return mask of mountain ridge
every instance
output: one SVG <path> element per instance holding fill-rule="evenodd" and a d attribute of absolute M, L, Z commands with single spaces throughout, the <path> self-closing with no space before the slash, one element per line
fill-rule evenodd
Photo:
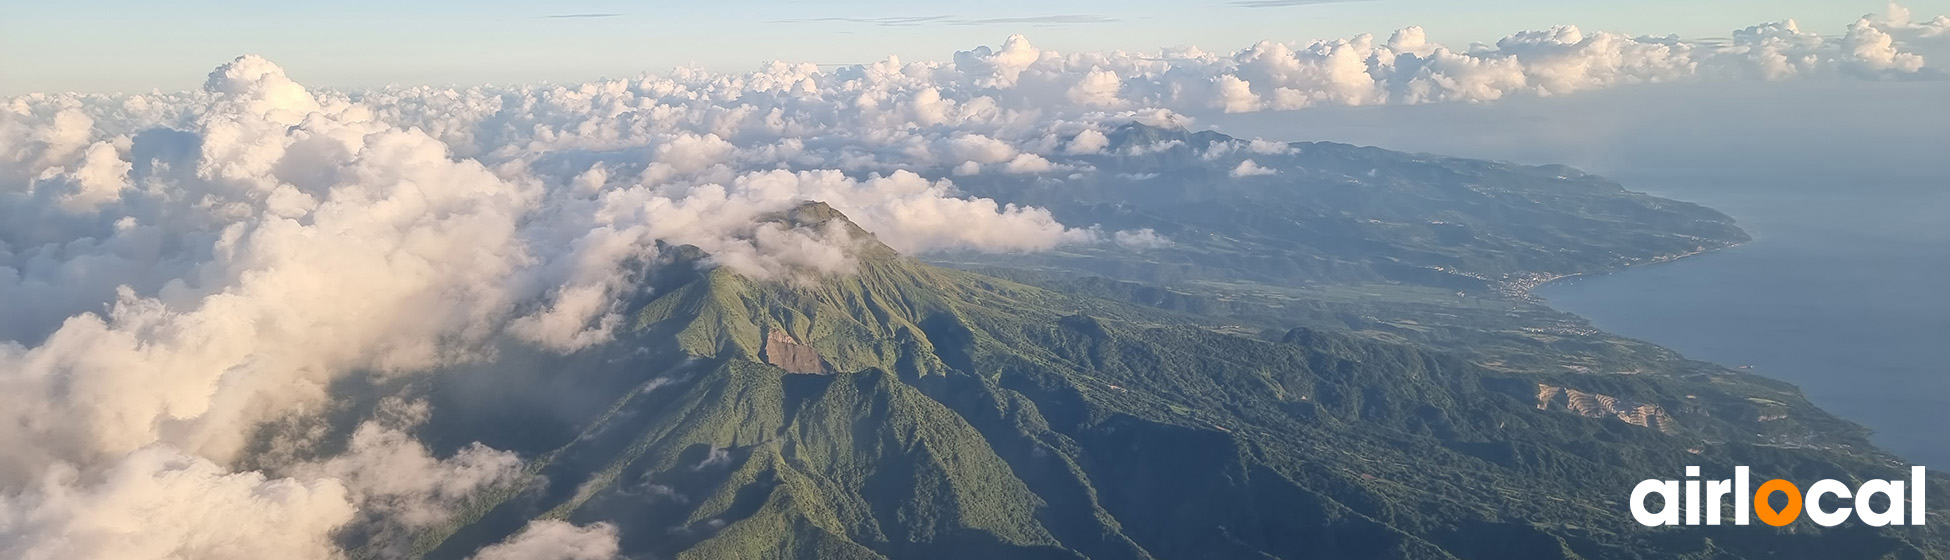
<path fill-rule="evenodd" d="M 1613 529 L 1624 514 L 1617 496 L 1564 497 L 1676 472 L 1679 464 L 1754 462 L 1759 473 L 1784 468 L 1845 478 L 1880 476 L 1894 467 L 1831 451 L 1779 449 L 1753 438 L 1701 444 L 1745 427 L 1700 408 L 1676 409 L 1673 432 L 1538 407 L 1538 377 L 1492 373 L 1450 356 L 1314 329 L 1296 329 L 1272 341 L 1223 332 L 1170 312 L 1072 296 L 892 255 L 811 282 L 757 279 L 714 268 L 645 301 L 616 346 L 633 387 L 560 447 L 533 447 L 535 480 L 424 549 L 427 558 L 459 558 L 537 518 L 616 524 L 625 552 L 653 557 L 1040 558 L 1322 557 L 1429 558 L 1621 558 L 1718 550 L 1721 557 L 1807 556 L 1870 545 L 1894 554 L 1925 550 L 1905 537 L 1846 527 L 1816 531 L 1831 537 L 1817 542 L 1758 527 L 1642 531 Z M 832 373 L 798 374 L 766 363 L 763 341 L 774 328 L 816 351 Z M 1552 378 L 1586 392 L 1685 401 L 1673 392 L 1704 387 L 1646 378 L 1625 385 Z"/>

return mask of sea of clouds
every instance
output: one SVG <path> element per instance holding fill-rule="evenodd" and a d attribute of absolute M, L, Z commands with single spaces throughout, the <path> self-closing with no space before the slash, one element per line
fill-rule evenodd
<path fill-rule="evenodd" d="M 319 559 L 344 557 L 334 536 L 355 527 L 396 555 L 422 530 L 444 523 L 471 495 L 525 475 L 521 457 L 478 445 L 437 458 L 412 435 L 430 413 L 425 403 L 391 399 L 337 452 L 320 457 L 314 435 L 282 433 L 265 449 L 251 446 L 266 423 L 320 412 L 333 382 L 350 375 L 399 376 L 491 356 L 495 345 L 522 344 L 565 353 L 608 341 L 618 324 L 627 264 L 653 258 L 658 242 L 698 245 L 718 264 L 762 279 L 849 272 L 852 241 L 830 228 L 792 229 L 759 218 L 809 200 L 825 201 L 898 250 L 1042 251 L 1069 244 L 1168 244 L 1155 233 L 1059 223 L 1048 211 L 959 195 L 952 177 L 1004 173 L 1052 185 L 1097 170 L 1052 162 L 1051 156 L 1103 152 L 1117 123 L 1190 124 L 1190 115 L 1365 105 L 1492 101 L 1664 82 L 1944 79 L 1909 45 L 1950 39 L 1950 16 L 1921 21 L 1894 5 L 1829 37 L 1804 31 L 1791 21 L 1758 25 L 1712 40 L 1625 36 L 1564 26 L 1457 49 L 1428 42 L 1422 29 L 1307 43 L 1263 42 L 1237 52 L 1061 53 L 1036 48 L 1020 35 L 937 62 L 886 61 L 837 69 L 777 62 L 743 75 L 680 69 L 665 75 L 567 85 L 333 91 L 303 87 L 270 61 L 247 55 L 216 68 L 201 91 L 134 95 L 36 94 L 0 100 L 0 450 L 0 556 L 25 559 Z M 539 521 L 477 559 L 613 558 L 613 528 Z M 1277 174 L 1247 160 L 1233 176 Z"/>

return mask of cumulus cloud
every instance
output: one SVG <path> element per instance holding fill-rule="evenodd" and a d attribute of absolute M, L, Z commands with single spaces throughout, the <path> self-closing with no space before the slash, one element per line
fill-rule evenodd
<path fill-rule="evenodd" d="M 618 535 L 614 526 L 602 523 L 579 527 L 566 522 L 551 520 L 539 520 L 530 523 L 508 541 L 487 547 L 472 556 L 470 560 L 611 560 L 619 557 Z"/>
<path fill-rule="evenodd" d="M 1064 148 L 1064 153 L 1074 155 L 1097 154 L 1102 152 L 1110 143 L 1108 138 L 1104 133 L 1093 128 L 1080 131 L 1073 137 Z"/>
<path fill-rule="evenodd" d="M 324 559 L 338 557 L 329 533 L 353 518 L 355 510 L 343 486 L 332 480 L 301 482 L 289 479 L 268 479 L 259 473 L 230 473 L 209 461 L 160 444 L 137 449 L 102 473 L 85 473 L 68 466 L 51 469 L 21 492 L 0 496 L 0 556 L 25 560 L 159 560 L 189 558 L 216 560 L 252 560 L 264 558 Z"/>
<path fill-rule="evenodd" d="M 11 100 L 0 114 L 0 259 L 0 304 L 9 315 L 0 349 L 0 442 L 11 450 L 0 462 L 7 544 L 26 557 L 227 557 L 199 552 L 235 536 L 193 524 L 214 523 L 239 532 L 263 525 L 224 522 L 229 516 L 287 522 L 272 545 L 287 557 L 330 557 L 330 533 L 356 526 L 378 541 L 399 540 L 442 521 L 476 492 L 519 476 L 519 458 L 477 445 L 440 459 L 414 441 L 410 424 L 362 424 L 336 457 L 272 465 L 283 476 L 225 470 L 241 458 L 254 427 L 321 407 L 334 380 L 351 374 L 396 375 L 489 356 L 496 341 L 513 338 L 564 352 L 602 342 L 617 322 L 614 291 L 626 288 L 625 263 L 653 256 L 658 241 L 703 247 L 717 264 L 765 278 L 792 271 L 843 275 L 859 241 L 839 227 L 791 228 L 761 218 L 811 200 L 828 201 L 899 249 L 1036 250 L 1093 237 L 1090 230 L 1065 227 L 1044 211 L 955 196 L 952 183 L 893 168 L 853 176 L 783 141 L 755 149 L 741 125 L 753 121 L 781 136 L 796 132 L 774 114 L 744 122 L 733 110 L 695 121 L 721 125 L 605 137 L 597 124 L 510 138 L 457 127 L 419 126 L 348 95 L 306 89 L 261 57 L 243 57 L 212 72 L 202 91 L 160 99 L 36 96 Z M 1051 169 L 1048 160 L 977 132 L 861 156 L 866 159 L 943 151 L 1025 174 Z M 184 529 L 88 528 L 104 516 L 141 515 L 158 494 L 182 502 Z M 944 120 L 990 111 L 979 102 L 928 109 Z M 472 157 L 456 157 L 456 135 L 474 139 Z M 92 549 L 62 539 L 101 532 Z M 263 556 L 261 549 L 239 544 L 237 554 Z"/>
<path fill-rule="evenodd" d="M 696 245 L 720 265 L 763 279 L 854 271 L 860 241 L 838 226 L 790 227 L 769 217 L 809 201 L 824 201 L 897 250 L 1029 251 L 1106 241 L 1139 250 L 1170 243 L 1150 230 L 1111 232 L 1057 221 L 1048 211 L 963 195 L 956 178 L 1033 181 L 1054 188 L 1092 168 L 1077 161 L 1154 154 L 1170 143 L 1114 143 L 1107 131 L 1124 122 L 1183 125 L 1191 114 L 1401 103 L 1478 102 L 1670 81 L 1929 78 L 1939 76 L 1910 43 L 1944 36 L 1950 18 L 1920 19 L 1898 8 L 1853 22 L 1842 35 L 1816 35 L 1789 21 L 1753 26 L 1722 40 L 1635 37 L 1564 26 L 1456 49 L 1432 42 L 1422 29 L 1299 43 L 1267 41 L 1227 54 L 1184 48 L 1152 52 L 1056 53 L 1019 36 L 939 61 L 887 61 L 837 68 L 777 62 L 743 74 L 680 69 L 665 75 L 567 85 L 390 88 L 348 92 L 306 89 L 269 61 L 247 56 L 220 67 L 197 92 L 136 95 L 36 94 L 0 101 L 0 317 L 0 511 L 0 555 L 25 558 L 333 558 L 333 535 L 358 529 L 382 541 L 437 524 L 473 494 L 520 476 L 519 458 L 480 446 L 439 458 L 414 440 L 412 422 L 370 420 L 351 431 L 341 454 L 250 457 L 264 472 L 240 470 L 253 428 L 322 409 L 332 384 L 352 375 L 397 376 L 491 356 L 499 344 L 527 344 L 565 353 L 611 340 L 634 265 L 655 260 L 658 243 Z M 523 559 L 530 543 L 575 542 L 595 558 L 615 555 L 612 529 L 540 523 L 482 556 Z M 1286 153 L 1281 143 L 1238 142 L 1210 158 Z M 1247 159 L 1227 171 L 1238 178 L 1277 173 Z"/>
<path fill-rule="evenodd" d="M 388 397 L 382 404 L 379 418 L 361 424 L 352 435 L 345 451 L 328 459 L 299 462 L 282 470 L 301 480 L 336 480 L 348 489 L 351 503 L 360 511 L 354 524 L 364 532 L 368 550 L 386 557 L 404 556 L 418 532 L 444 523 L 484 490 L 518 481 L 523 475 L 523 462 L 511 452 L 498 451 L 477 443 L 466 446 L 446 459 L 437 458 L 410 433 L 431 414 L 425 402 L 407 402 Z"/>
<path fill-rule="evenodd" d="M 1015 157 L 1019 152 L 1013 144 L 978 134 L 964 134 L 947 140 L 949 156 L 960 161 L 971 161 L 984 164 L 1001 163 Z"/>
<path fill-rule="evenodd" d="M 7 235 L 16 257 L 8 270 L 24 281 L 4 288 L 13 294 L 65 288 L 89 291 L 71 296 L 80 309 L 56 309 L 53 315 L 74 314 L 43 325 L 14 325 L 40 344 L 0 343 L 0 376 L 6 421 L 0 440 L 16 450 L 0 463 L 0 480 L 22 481 L 53 460 L 92 465 L 159 441 L 223 462 L 243 445 L 242 429 L 298 403 L 319 399 L 330 377 L 350 370 L 401 371 L 425 368 L 455 359 L 521 296 L 508 286 L 513 273 L 531 258 L 520 244 L 516 225 L 539 191 L 530 183 L 504 181 L 473 161 L 454 161 L 432 137 L 375 123 L 356 105 L 326 106 L 262 59 L 243 58 L 211 75 L 207 109 L 183 124 L 182 136 L 137 137 L 131 152 L 170 154 L 142 162 L 141 192 L 127 193 L 108 227 L 101 220 L 13 222 L 47 231 L 62 228 L 85 245 L 37 243 L 34 235 Z M 86 277 L 103 266 L 129 275 L 66 287 L 32 283 L 28 278 Z M 154 247 L 158 242 L 180 246 L 173 255 Z"/>
<path fill-rule="evenodd" d="M 1278 173 L 1277 170 L 1260 166 L 1250 158 L 1242 161 L 1228 173 L 1230 177 L 1237 178 L 1272 175 Z"/>
<path fill-rule="evenodd" d="M 1869 20 L 1871 24 L 1894 33 L 1923 38 L 1936 38 L 1950 35 L 1950 15 L 1939 15 L 1924 21 L 1916 21 L 1910 9 L 1898 3 L 1890 2 L 1882 13 L 1865 15 L 1863 20 Z"/>
<path fill-rule="evenodd" d="M 436 134 L 460 133 L 460 127 L 418 126 L 339 94 L 307 91 L 263 58 L 244 57 L 220 69 L 168 119 L 109 138 L 74 99 L 34 123 L 46 96 L 14 101 L 8 112 L 8 214 L 58 217 L 7 221 L 0 228 L 7 258 L 0 286 L 10 313 L 9 342 L 0 346 L 5 425 L 0 440 L 20 450 L 0 462 L 0 481 L 26 481 L 53 463 L 96 465 L 159 441 L 225 464 L 241 449 L 246 428 L 319 399 L 332 378 L 352 371 L 403 372 L 474 358 L 481 343 L 505 333 L 561 350 L 600 342 L 614 323 L 607 295 L 620 287 L 620 264 L 652 251 L 656 241 L 699 245 L 720 264 L 763 277 L 794 268 L 833 273 L 848 270 L 848 239 L 831 231 L 787 229 L 755 219 L 809 200 L 826 200 L 899 249 L 1038 250 L 1083 237 L 1040 210 L 954 196 L 951 183 L 892 168 L 859 179 L 841 170 L 753 170 L 810 161 L 788 143 L 755 148 L 725 138 L 750 138 L 749 124 L 782 136 L 803 125 L 733 107 L 697 117 L 698 129 L 607 135 L 603 124 L 583 123 L 561 133 L 544 127 L 506 147 L 475 143 L 475 158 L 458 158 Z M 1049 161 L 979 132 L 942 139 L 939 150 L 1018 174 L 1050 170 Z M 572 177 L 555 170 L 575 158 L 609 160 L 615 167 L 579 167 Z M 810 93 L 780 76 L 778 95 Z M 593 97 L 619 93 L 614 87 L 579 89 Z M 533 103 L 544 105 L 572 96 L 547 94 Z M 986 113 L 974 102 L 955 105 Z"/>
<path fill-rule="evenodd" d="M 438 461 L 403 432 L 374 425 L 358 429 L 345 456 L 291 469 L 294 479 L 273 479 L 256 472 L 227 472 L 255 425 L 314 406 L 334 378 L 356 371 L 388 373 L 423 369 L 467 357 L 525 295 L 515 272 L 534 262 L 517 230 L 541 190 L 532 182 L 502 180 L 478 162 L 452 159 L 438 139 L 373 121 L 365 108 L 299 87 L 267 60 L 246 56 L 212 73 L 194 108 L 139 134 L 86 144 L 93 122 L 58 112 L 13 161 L 43 166 L 26 189 L 66 176 L 79 191 L 5 199 L 10 213 L 37 212 L 50 218 L 0 227 L 7 248 L 3 292 L 11 309 L 36 292 L 67 291 L 67 300 L 8 320 L 11 340 L 0 342 L 0 440 L 11 450 L 0 462 L 6 542 L 24 557 L 100 558 L 331 558 L 331 533 L 353 519 L 355 511 L 386 515 L 386 523 L 425 527 L 473 489 L 511 475 L 514 457 L 478 446 Z M 68 220 L 42 203 L 80 216 Z"/>
<path fill-rule="evenodd" d="M 1043 157 L 1033 154 L 1020 154 L 1008 161 L 1004 168 L 1005 172 L 1013 174 L 1030 174 L 1048 172 L 1055 169 L 1055 165 Z"/>

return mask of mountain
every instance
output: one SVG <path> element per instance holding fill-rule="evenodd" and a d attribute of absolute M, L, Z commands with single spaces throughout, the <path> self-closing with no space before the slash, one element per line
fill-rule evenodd
<path fill-rule="evenodd" d="M 1685 358 L 1665 348 L 1604 333 L 1580 317 L 1556 311 L 1529 296 L 1529 289 L 1550 279 L 1663 261 L 1743 243 L 1750 238 L 1725 214 L 1701 206 L 1630 191 L 1615 182 L 1560 165 L 1530 166 L 1321 142 L 1275 143 L 1131 123 L 1111 131 L 1102 150 L 1051 154 L 1052 165 L 1077 172 L 1031 177 L 1003 174 L 952 177 L 958 187 L 972 194 L 1046 208 L 1065 223 L 1096 223 L 1108 230 L 1148 229 L 1156 234 L 1145 242 L 1073 246 L 1036 254 L 936 254 L 929 262 L 1011 279 L 1070 294 L 1089 295 L 1219 320 L 1231 330 L 1272 339 L 1295 327 L 1321 329 L 1436 350 L 1498 372 L 1526 374 L 1656 374 L 1669 377 L 1709 377 L 1753 395 L 1796 391 L 1783 384 Z M 1817 433 L 1861 433 L 1861 428 L 1825 415 L 1798 415 Z M 1774 430 L 1784 445 L 1805 435 L 1800 428 Z M 1790 412 L 1771 408 L 1755 416 L 1776 416 Z M 1236 173 L 1250 160 L 1256 173 Z"/>
<path fill-rule="evenodd" d="M 998 173 L 951 177 L 964 192 L 1005 202 L 1046 208 L 1063 223 L 1096 224 L 1115 230 L 1151 229 L 1170 242 L 1133 259 L 1123 247 L 1085 247 L 1024 259 L 971 255 L 966 258 L 1062 269 L 1156 283 L 1214 280 L 1276 283 L 1393 281 L 1467 290 L 1484 290 L 1502 281 L 1593 272 L 1734 245 L 1750 239 L 1728 216 L 1705 207 L 1629 191 L 1614 182 L 1562 166 L 1528 166 L 1319 142 L 1277 143 L 1236 139 L 1213 131 L 1194 132 L 1130 123 L 1109 133 L 1107 146 L 1095 153 L 1050 156 L 1054 167 L 1089 171 L 1031 178 Z"/>
<path fill-rule="evenodd" d="M 1624 499 L 1639 479 L 1677 477 L 1688 464 L 1719 472 L 1750 464 L 1759 478 L 1902 478 L 1906 471 L 1787 387 L 1726 375 L 1541 374 L 1500 371 L 1427 345 L 1382 340 L 1357 331 L 1301 327 L 1271 332 L 1239 332 L 1210 315 L 1056 290 L 929 264 L 895 253 L 824 204 L 810 203 L 774 217 L 788 227 L 839 227 L 857 240 L 853 273 L 765 281 L 715 267 L 695 248 L 669 247 L 643 269 L 628 328 L 614 342 L 569 356 L 510 351 L 479 371 L 455 370 L 391 390 L 427 398 L 435 412 L 420 437 L 445 452 L 476 441 L 531 457 L 529 481 L 482 496 L 453 523 L 420 535 L 413 557 L 460 559 L 538 519 L 613 523 L 632 558 L 1922 558 L 1939 556 L 1949 540 L 1936 528 L 1796 527 L 1641 528 L 1631 521 Z"/>

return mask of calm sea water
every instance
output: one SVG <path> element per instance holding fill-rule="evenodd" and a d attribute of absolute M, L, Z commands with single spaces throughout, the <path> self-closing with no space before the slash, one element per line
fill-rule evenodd
<path fill-rule="evenodd" d="M 1662 194 L 1702 202 L 1735 216 L 1757 239 L 1749 245 L 1678 261 L 1554 283 L 1536 290 L 1554 307 L 1587 317 L 1606 330 L 1659 343 L 1692 357 L 1729 365 L 1753 365 L 1755 372 L 1795 383 L 1820 407 L 1875 429 L 1877 443 L 1909 460 L 1938 468 L 1950 467 L 1950 441 L 1943 428 L 1950 425 L 1950 271 L 1950 191 L 1944 183 L 1900 177 L 1824 177 L 1804 175 L 1771 177 L 1761 189 L 1687 176 L 1640 179 Z"/>
<path fill-rule="evenodd" d="M 1650 87 L 1490 104 L 1299 111 L 1276 115 L 1211 116 L 1202 122 L 1237 135 L 1296 140 L 1326 139 L 1405 150 L 1534 163 L 1566 163 L 1614 178 L 1631 189 L 1704 204 L 1732 215 L 1757 239 L 1746 246 L 1677 261 L 1555 283 L 1537 291 L 1555 307 L 1585 316 L 1604 329 L 1667 346 L 1690 356 L 1731 366 L 1754 365 L 1755 372 L 1795 383 L 1820 407 L 1874 429 L 1877 443 L 1915 463 L 1950 471 L 1950 275 L 1950 105 L 1950 80 L 1880 83 L 1842 80 L 1833 82 Z"/>

